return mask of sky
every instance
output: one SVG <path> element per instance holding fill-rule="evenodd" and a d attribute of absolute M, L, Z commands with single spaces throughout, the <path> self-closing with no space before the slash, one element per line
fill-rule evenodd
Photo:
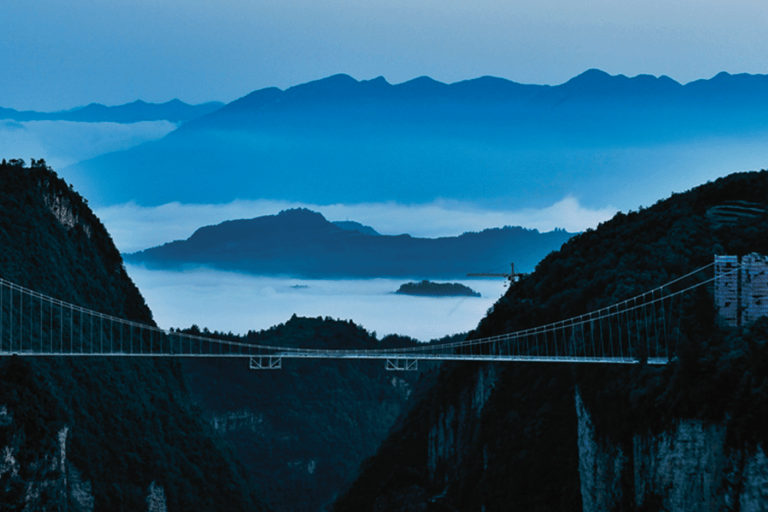
<path fill-rule="evenodd" d="M 113 105 L 141 99 L 160 103 L 176 97 L 191 104 L 214 100 L 229 102 L 263 86 L 286 87 L 344 72 L 360 80 L 383 76 L 393 84 L 426 75 L 448 83 L 490 74 L 523 83 L 558 84 L 592 67 L 612 74 L 669 76 L 682 83 L 711 77 L 720 72 L 765 74 L 768 60 L 768 3 L 763 0 L 580 0 L 407 0 L 294 0 L 272 1 L 234 0 L 106 0 L 3 0 L 0 15 L 0 67 L 5 73 L 0 85 L 0 107 L 49 111 L 71 108 L 94 102 Z"/>

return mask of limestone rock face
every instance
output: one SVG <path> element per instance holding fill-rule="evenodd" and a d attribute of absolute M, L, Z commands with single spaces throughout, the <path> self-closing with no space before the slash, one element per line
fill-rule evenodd
<path fill-rule="evenodd" d="M 740 510 L 743 512 L 764 512 L 768 511 L 768 458 L 765 453 L 764 446 L 753 454 L 747 457 L 744 467 L 743 476 L 743 489 L 739 496 Z"/>
<path fill-rule="evenodd" d="M 623 502 L 623 490 L 621 484 L 621 474 L 627 463 L 627 459 L 621 447 L 602 442 L 596 437 L 594 425 L 588 412 L 585 408 L 581 398 L 577 390 L 575 395 L 578 424 L 579 470 L 583 507 L 584 511 L 610 511 L 615 504 Z"/>
<path fill-rule="evenodd" d="M 149 485 L 147 500 L 148 512 L 167 512 L 166 497 L 163 488 L 154 482 Z"/>
<path fill-rule="evenodd" d="M 66 440 L 70 427 L 64 426 L 57 434 L 58 448 L 44 453 L 28 467 L 22 467 L 20 461 L 20 450 L 29 449 L 25 444 L 24 436 L 20 434 L 12 436 L 9 442 L 0 449 L 0 481 L 4 482 L 0 488 L 1 504 L 15 510 L 29 512 L 41 510 L 58 510 L 69 498 L 76 511 L 89 512 L 93 510 L 93 497 L 90 492 L 90 484 L 80 482 L 77 471 L 67 464 Z M 0 427 L 10 427 L 13 423 L 13 415 L 8 411 L 6 406 L 0 406 Z"/>
<path fill-rule="evenodd" d="M 579 469 L 584 512 L 622 510 L 627 503 L 639 508 L 664 510 L 672 512 L 736 510 L 745 511 L 768 511 L 768 459 L 762 446 L 752 451 L 746 448 L 731 451 L 725 446 L 726 430 L 724 426 L 696 420 L 677 421 L 669 430 L 657 435 L 632 435 L 632 453 L 627 456 L 622 447 L 596 435 L 590 412 L 585 408 L 577 389 L 575 398 L 579 429 Z"/>
<path fill-rule="evenodd" d="M 68 491 L 71 503 L 75 506 L 78 512 L 93 512 L 95 502 L 92 490 L 92 486 L 90 481 L 83 481 L 78 471 L 71 467 L 68 471 Z"/>
<path fill-rule="evenodd" d="M 485 404 L 490 396 L 497 380 L 496 368 L 492 365 L 488 365 L 477 372 L 476 380 L 473 386 L 464 389 L 455 403 L 446 406 L 437 413 L 437 420 L 429 431 L 428 467 L 430 478 L 435 482 L 441 481 L 446 484 L 460 477 L 455 473 L 461 468 L 462 460 L 468 449 L 474 442 L 478 430 L 479 418 Z"/>
<path fill-rule="evenodd" d="M 256 414 L 249 410 L 243 409 L 244 410 L 211 414 L 209 420 L 215 431 L 220 434 L 226 434 L 227 432 L 239 430 L 247 430 L 254 433 L 262 433 L 265 428 L 263 414 Z"/>
<path fill-rule="evenodd" d="M 71 229 L 77 225 L 81 226 L 89 238 L 92 232 L 91 226 L 81 218 L 75 211 L 71 202 L 66 196 L 59 194 L 46 194 L 43 198 L 46 205 L 50 211 L 64 228 Z"/>

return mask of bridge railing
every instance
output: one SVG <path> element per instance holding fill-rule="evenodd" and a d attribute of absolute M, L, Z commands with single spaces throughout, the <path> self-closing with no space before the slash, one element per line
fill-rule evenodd
<path fill-rule="evenodd" d="M 77 306 L 23 287 L 0 278 L 0 355 L 71 356 L 241 357 L 267 359 L 252 361 L 252 365 L 268 364 L 286 358 L 378 359 L 396 361 L 432 360 L 469 360 L 595 362 L 664 364 L 672 356 L 678 335 L 683 295 L 716 279 L 699 276 L 713 265 L 708 265 L 657 288 L 629 299 L 588 313 L 545 325 L 496 336 L 442 344 L 427 344 L 406 348 L 342 350 L 301 348 L 254 344 L 168 330 L 127 320 Z"/>

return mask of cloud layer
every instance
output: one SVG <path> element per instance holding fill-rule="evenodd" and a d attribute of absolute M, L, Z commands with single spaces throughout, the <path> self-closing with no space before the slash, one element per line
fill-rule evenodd
<path fill-rule="evenodd" d="M 371 226 L 380 233 L 393 235 L 405 233 L 418 237 L 456 236 L 465 232 L 505 226 L 518 226 L 545 231 L 561 228 L 571 232 L 583 231 L 611 218 L 617 210 L 612 207 L 590 209 L 580 206 L 578 199 L 567 197 L 553 205 L 540 209 L 528 209 L 504 211 L 479 208 L 465 203 L 441 201 L 420 205 L 406 205 L 394 203 L 383 203 L 318 205 L 267 200 L 237 201 L 225 204 L 192 204 L 170 203 L 155 207 L 146 207 L 130 203 L 99 208 L 96 213 L 108 229 L 121 252 L 133 252 L 175 240 L 188 238 L 197 228 L 230 220 L 278 214 L 283 209 L 302 207 L 321 212 L 329 221 L 352 220 Z"/>
<path fill-rule="evenodd" d="M 127 265 L 128 273 L 140 289 L 153 313 L 157 324 L 164 328 L 198 326 L 220 331 L 242 334 L 250 330 L 261 330 L 286 321 L 294 314 L 307 317 L 329 317 L 353 321 L 369 331 L 375 331 L 380 338 L 388 334 L 406 335 L 424 341 L 474 329 L 489 309 L 504 292 L 504 279 L 471 280 L 462 282 L 482 294 L 482 298 L 427 298 L 392 294 L 405 281 L 389 279 L 357 280 L 307 280 L 268 278 L 204 269 L 181 272 L 147 270 L 142 266 Z"/>
<path fill-rule="evenodd" d="M 0 158 L 22 158 L 26 160 L 44 158 L 49 165 L 57 170 L 86 159 L 110 152 L 122 150 L 149 141 L 159 139 L 174 130 L 178 125 L 167 121 L 148 121 L 129 124 L 123 124 L 107 122 L 91 123 L 64 121 L 40 121 L 18 122 L 0 119 Z"/>

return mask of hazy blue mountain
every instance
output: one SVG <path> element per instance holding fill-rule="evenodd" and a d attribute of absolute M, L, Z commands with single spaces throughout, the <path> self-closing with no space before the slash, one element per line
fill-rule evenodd
<path fill-rule="evenodd" d="M 446 85 L 424 76 L 395 86 L 380 78 L 360 82 L 343 74 L 285 89 L 260 89 L 190 122 L 160 140 L 86 161 L 65 170 L 101 205 L 132 200 L 149 205 L 171 201 L 218 202 L 242 198 L 284 199 L 319 204 L 393 201 L 419 203 L 445 198 L 515 208 L 547 206 L 571 193 L 589 204 L 632 208 L 711 176 L 705 173 L 729 171 L 717 162 L 721 155 L 728 166 L 756 165 L 740 161 L 754 156 L 742 146 L 768 130 L 768 75 L 721 75 L 683 85 L 667 77 L 609 75 L 599 70 L 590 70 L 558 86 L 525 85 L 489 76 Z"/>
<path fill-rule="evenodd" d="M 83 122 L 100 122 L 133 123 L 143 121 L 149 121 L 166 120 L 174 122 L 184 122 L 213 112 L 225 105 L 220 102 L 212 102 L 196 105 L 190 105 L 179 100 L 175 99 L 162 104 L 148 103 L 140 100 L 119 106 L 107 106 L 96 103 L 66 111 L 53 112 L 17 111 L 13 109 L 0 108 L 0 119 L 11 119 L 17 121 L 61 120 Z"/>
<path fill-rule="evenodd" d="M 489 229 L 478 233 L 466 233 L 460 236 L 432 239 L 412 237 L 406 234 L 397 236 L 375 235 L 343 229 L 326 220 L 321 214 L 305 209 L 284 210 L 281 214 L 245 220 L 235 220 L 200 228 L 188 240 L 176 241 L 125 256 L 126 261 L 162 268 L 180 268 L 192 265 L 201 265 L 262 275 L 286 275 L 302 277 L 417 277 L 452 278 L 465 277 L 468 272 L 492 271 L 502 267 L 506 270 L 512 261 L 520 271 L 530 271 L 545 256 L 568 240 L 573 235 L 562 230 L 543 233 L 518 227 Z"/>

